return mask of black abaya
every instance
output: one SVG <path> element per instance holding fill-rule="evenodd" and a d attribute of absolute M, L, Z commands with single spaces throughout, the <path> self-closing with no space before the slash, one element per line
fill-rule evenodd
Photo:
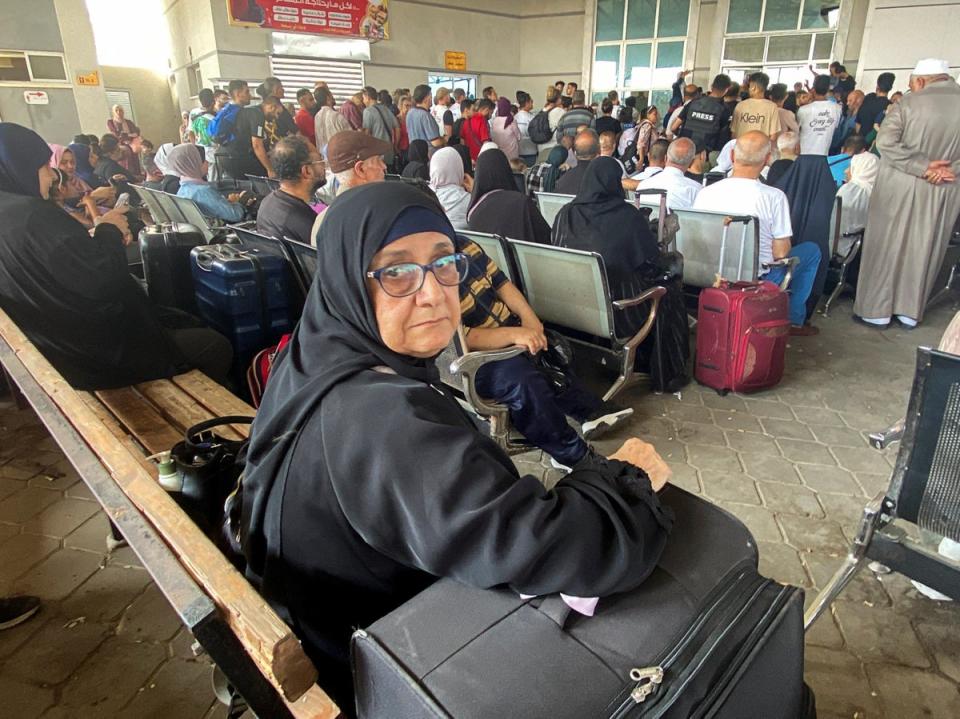
<path fill-rule="evenodd" d="M 514 176 L 504 153 L 498 149 L 489 149 L 478 157 L 470 207 L 467 214 L 468 226 L 471 231 L 490 233 L 513 239 L 544 244 L 550 244 L 550 227 L 531 198 L 517 190 Z"/>
<path fill-rule="evenodd" d="M 440 384 L 434 363 L 398 355 L 382 344 L 364 274 L 401 211 L 414 205 L 443 217 L 441 206 L 415 189 L 398 183 L 374 183 L 351 190 L 327 211 L 316 277 L 292 341 L 279 357 L 253 427 L 243 490 L 243 542 L 249 573 L 266 597 L 293 626 L 320 671 L 320 683 L 346 712 L 353 706 L 348 654 L 349 638 L 354 628 L 366 626 L 442 576 L 480 587 L 507 585 L 530 595 L 562 591 L 580 596 L 602 595 L 635 587 L 650 573 L 664 545 L 671 522 L 641 470 L 589 456 L 549 492 L 532 476 L 520 477 L 508 457 L 476 428 Z M 637 491 L 620 493 L 625 481 Z"/>
<path fill-rule="evenodd" d="M 831 253 L 831 221 L 836 192 L 836 186 L 825 157 L 821 155 L 800 155 L 776 181 L 769 183 L 785 192 L 789 202 L 793 234 L 792 243 L 814 242 L 821 250 L 821 261 L 807 303 L 807 321 L 812 317 L 823 293 Z"/>

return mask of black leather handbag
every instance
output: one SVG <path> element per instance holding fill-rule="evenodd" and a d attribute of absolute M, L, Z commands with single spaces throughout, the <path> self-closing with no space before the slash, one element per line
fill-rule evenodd
<path fill-rule="evenodd" d="M 812 695 L 804 683 L 803 590 L 778 584 L 757 574 L 757 547 L 748 530 L 728 512 L 673 486 L 661 493 L 662 502 L 673 509 L 677 518 L 665 551 L 654 573 L 637 589 L 601 599 L 593 617 L 576 614 L 556 595 L 526 599 L 509 589 L 478 590 L 444 578 L 375 623 L 353 634 L 352 653 L 358 719 L 394 719 L 522 717 L 526 719 L 631 719 L 647 718 L 800 719 L 816 716 Z"/>
<path fill-rule="evenodd" d="M 252 423 L 254 417 L 240 416 L 224 416 L 205 421 L 192 426 L 186 430 L 184 439 L 171 449 L 171 456 L 182 479 L 182 490 L 173 495 L 180 506 L 207 535 L 219 540 L 219 531 L 224 519 L 224 502 L 235 486 L 242 469 L 239 459 L 248 440 L 231 440 L 216 434 L 215 429 L 221 426 Z"/>

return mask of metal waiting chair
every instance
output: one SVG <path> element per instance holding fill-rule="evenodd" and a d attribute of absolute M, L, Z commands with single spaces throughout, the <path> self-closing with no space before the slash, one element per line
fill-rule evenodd
<path fill-rule="evenodd" d="M 613 358 L 619 369 L 618 377 L 604 395 L 603 400 L 608 401 L 626 387 L 647 377 L 634 369 L 637 350 L 653 328 L 660 300 L 666 293 L 666 289 L 659 286 L 652 287 L 633 298 L 614 301 L 611 297 L 603 260 L 600 254 L 509 239 L 508 243 L 513 252 L 526 298 L 540 320 L 553 326 L 575 343 L 592 347 Z M 614 324 L 616 313 L 649 302 L 649 311 L 646 321 L 632 337 L 619 337 Z M 565 333 L 564 329 L 597 338 L 595 342 Z"/>
<path fill-rule="evenodd" d="M 864 562 L 876 561 L 956 600 L 960 600 L 960 563 L 943 556 L 910 536 L 905 526 L 911 524 L 921 531 L 960 542 L 960 356 L 921 347 L 918 351 L 916 372 L 905 421 L 884 432 L 871 436 L 871 443 L 879 448 L 899 439 L 900 448 L 888 489 L 878 494 L 865 508 L 853 543 L 843 563 L 806 612 L 804 622 L 807 630 L 851 580 Z"/>
<path fill-rule="evenodd" d="M 494 234 L 462 230 L 458 230 L 457 234 L 467 238 L 476 243 L 483 251 L 506 276 L 512 283 L 522 290 L 508 240 L 501 236 Z"/>

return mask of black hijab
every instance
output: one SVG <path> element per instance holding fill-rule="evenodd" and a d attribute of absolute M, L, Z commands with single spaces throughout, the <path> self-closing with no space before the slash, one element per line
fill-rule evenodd
<path fill-rule="evenodd" d="M 471 155 L 470 154 L 469 148 L 462 144 L 451 145 L 459 155 L 463 164 L 464 174 L 473 177 L 474 172 Z"/>
<path fill-rule="evenodd" d="M 504 153 L 498 149 L 491 149 L 479 154 L 470 206 L 467 215 L 469 230 L 490 233 L 514 239 L 545 244 L 550 244 L 550 227 L 531 198 L 518 190 L 514 176 Z"/>
<path fill-rule="evenodd" d="M 0 191 L 38 198 L 42 197 L 40 190 L 38 172 L 41 167 L 48 164 L 52 153 L 48 144 L 34 131 L 14 123 L 0 123 Z"/>
<path fill-rule="evenodd" d="M 397 354 L 385 346 L 380 336 L 371 298 L 367 291 L 365 274 L 398 217 L 408 208 L 419 207 L 436 214 L 455 235 L 440 204 L 416 188 L 402 183 L 371 183 L 345 193 L 327 211 L 323 225 L 323 241 L 318 243 L 318 270 L 294 335 L 274 367 L 252 429 L 244 487 L 243 525 L 250 533 L 244 549 L 252 568 L 259 573 L 263 563 L 264 514 L 271 487 L 281 473 L 281 466 L 298 432 L 333 386 L 366 369 L 383 365 L 402 376 L 430 384 L 439 378 L 434 362 Z"/>
<path fill-rule="evenodd" d="M 429 182 L 429 161 L 428 157 L 429 147 L 426 141 L 418 139 L 410 142 L 408 153 L 408 162 L 402 172 L 402 177 L 409 178 L 420 179 Z"/>
<path fill-rule="evenodd" d="M 646 262 L 657 259 L 659 253 L 658 246 L 646 220 L 640 211 L 626 202 L 621 182 L 622 170 L 617 160 L 607 157 L 600 157 L 591 161 L 583 177 L 579 192 L 572 201 L 562 208 L 555 221 L 551 239 L 555 245 L 599 253 L 603 258 L 613 300 L 633 297 L 645 288 L 640 275 Z M 645 318 L 645 311 L 636 313 L 618 313 L 618 333 L 625 334 Z"/>
<path fill-rule="evenodd" d="M 499 149 L 492 149 L 479 154 L 476 165 L 476 174 L 469 209 L 473 209 L 486 194 L 497 190 L 503 190 L 516 192 L 516 183 L 513 177 L 513 173 L 505 154 Z"/>

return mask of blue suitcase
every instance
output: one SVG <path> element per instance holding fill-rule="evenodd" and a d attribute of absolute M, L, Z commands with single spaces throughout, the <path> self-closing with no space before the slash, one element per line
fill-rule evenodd
<path fill-rule="evenodd" d="M 191 263 L 197 306 L 200 316 L 212 327 L 230 339 L 238 359 L 244 361 L 263 348 L 277 343 L 282 334 L 289 332 L 293 324 L 291 301 L 290 268 L 286 258 L 228 244 L 197 246 L 191 252 Z"/>

